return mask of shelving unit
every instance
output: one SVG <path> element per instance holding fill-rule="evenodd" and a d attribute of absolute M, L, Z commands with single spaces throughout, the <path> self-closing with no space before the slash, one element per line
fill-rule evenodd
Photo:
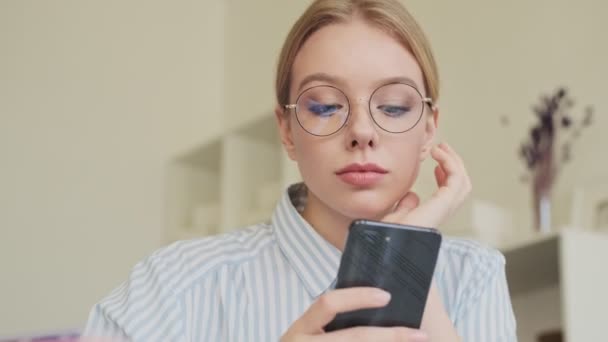
<path fill-rule="evenodd" d="M 209 143 L 178 157 L 169 164 L 167 170 L 166 204 L 167 208 L 165 240 L 170 241 L 181 239 L 185 239 L 196 236 L 202 232 L 214 233 L 217 225 L 221 222 L 218 210 L 221 197 L 221 190 L 219 184 L 221 172 L 220 167 L 222 140 L 214 140 Z"/>
<path fill-rule="evenodd" d="M 199 146 L 172 161 L 169 166 L 167 185 L 167 204 L 168 211 L 165 238 L 166 242 L 214 234 L 269 220 L 276 203 L 286 186 L 301 179 L 296 166 L 286 155 L 280 142 L 274 116 L 268 114 L 259 119 L 254 120 L 227 132 L 223 135 Z"/>
<path fill-rule="evenodd" d="M 566 230 L 545 236 L 503 250 L 507 262 L 506 271 L 515 312 L 518 322 L 519 342 L 534 342 L 538 332 L 555 329 L 563 330 L 566 341 L 605 341 L 604 325 L 606 321 L 605 309 L 608 305 L 608 297 L 606 293 L 608 286 L 608 273 L 604 262 L 608 260 L 608 234 L 581 230 Z"/>
<path fill-rule="evenodd" d="M 273 122 L 267 119 L 252 123 L 226 136 L 223 147 L 222 169 L 224 177 L 221 181 L 222 189 L 222 204 L 223 228 L 228 229 L 234 227 L 252 224 L 268 219 L 274 206 L 276 197 L 280 195 L 281 185 L 281 149 Z M 271 193 L 271 196 L 259 195 Z"/>

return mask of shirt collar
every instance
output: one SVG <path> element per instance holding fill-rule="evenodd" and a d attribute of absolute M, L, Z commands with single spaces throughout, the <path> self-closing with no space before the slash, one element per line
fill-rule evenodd
<path fill-rule="evenodd" d="M 300 214 L 305 205 L 307 190 L 303 183 L 297 183 L 287 189 L 276 207 L 272 219 L 272 225 L 280 249 L 291 266 L 295 271 L 309 293 L 314 299 L 332 286 L 336 277 L 342 252 L 317 233 Z"/>

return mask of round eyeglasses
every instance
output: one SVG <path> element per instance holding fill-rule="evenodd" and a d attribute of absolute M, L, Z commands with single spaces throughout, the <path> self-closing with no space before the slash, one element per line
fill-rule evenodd
<path fill-rule="evenodd" d="M 415 127 L 422 117 L 426 104 L 433 108 L 432 99 L 423 97 L 417 89 L 409 84 L 399 83 L 391 83 L 377 88 L 369 98 L 369 112 L 375 124 L 383 130 L 392 133 L 404 133 Z M 310 134 L 317 136 L 326 136 L 334 134 L 342 128 L 348 120 L 350 113 L 350 103 L 347 97 L 342 91 L 335 87 L 327 85 L 321 85 L 309 88 L 303 91 L 298 97 L 295 104 L 284 105 L 284 109 L 295 109 L 296 118 L 301 127 Z"/>

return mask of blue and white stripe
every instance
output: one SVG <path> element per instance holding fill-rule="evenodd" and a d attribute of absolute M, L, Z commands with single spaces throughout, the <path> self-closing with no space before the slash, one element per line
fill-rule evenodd
<path fill-rule="evenodd" d="M 300 215 L 296 209 L 300 207 L 301 194 L 295 193 L 292 188 L 281 199 L 269 224 L 260 224 L 222 235 L 195 240 L 178 242 L 159 250 L 135 266 L 128 280 L 92 309 L 84 335 L 136 341 L 277 341 L 287 329 L 312 303 L 321 294 L 332 287 L 341 257 L 341 252 L 321 237 Z M 436 269 L 435 278 L 447 311 L 464 341 L 516 341 L 516 326 L 505 276 L 503 256 L 495 250 L 483 247 L 471 241 L 445 238 L 443 242 Z"/>

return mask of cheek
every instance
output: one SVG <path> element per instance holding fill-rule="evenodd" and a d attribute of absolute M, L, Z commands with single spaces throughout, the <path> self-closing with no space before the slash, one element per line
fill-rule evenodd
<path fill-rule="evenodd" d="M 423 142 L 423 133 L 415 130 L 413 130 L 401 136 L 396 136 L 391 140 L 385 142 L 385 145 L 388 150 L 388 155 L 396 162 L 407 165 L 411 163 L 415 160 L 418 160 L 422 152 L 424 140 Z"/>
<path fill-rule="evenodd" d="M 293 138 L 296 154 L 296 160 L 301 168 L 309 168 L 313 165 L 318 165 L 326 158 L 325 154 L 329 153 L 327 144 L 324 144 L 324 141 L 303 131 L 296 121 L 295 125 L 298 125 L 294 131 Z"/>
<path fill-rule="evenodd" d="M 423 144 L 420 138 L 414 136 L 404 137 L 397 139 L 389 144 L 385 144 L 387 149 L 386 153 L 390 160 L 390 164 L 392 171 L 392 177 L 395 177 L 395 182 L 398 184 L 403 184 L 404 188 L 408 188 L 414 183 L 419 171 L 421 163 L 420 157 L 422 152 Z"/>
<path fill-rule="evenodd" d="M 389 152 L 392 157 L 392 163 L 394 168 L 398 170 L 399 174 L 406 175 L 411 175 L 411 171 L 416 170 L 419 166 L 420 162 L 421 146 L 417 145 L 413 145 L 409 145 L 403 146 L 393 148 L 393 150 Z"/>

